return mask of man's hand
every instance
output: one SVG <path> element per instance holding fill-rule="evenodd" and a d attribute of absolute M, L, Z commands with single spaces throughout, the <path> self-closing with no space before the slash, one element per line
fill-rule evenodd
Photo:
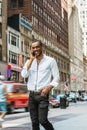
<path fill-rule="evenodd" d="M 27 64 L 27 70 L 29 70 L 34 59 L 35 59 L 35 55 L 34 57 L 31 50 L 30 52 L 30 57 Z"/>
<path fill-rule="evenodd" d="M 45 88 L 41 91 L 41 96 L 47 96 L 47 95 L 51 90 L 53 87 L 54 86 L 49 86 Z"/>
<path fill-rule="evenodd" d="M 30 52 L 30 59 L 33 60 L 35 59 L 35 57 L 32 50 Z"/>

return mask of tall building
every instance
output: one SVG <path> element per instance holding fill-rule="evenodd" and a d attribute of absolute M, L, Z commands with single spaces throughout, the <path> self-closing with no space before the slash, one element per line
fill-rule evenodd
<path fill-rule="evenodd" d="M 60 88 L 62 92 L 64 89 L 64 85 L 66 81 L 69 81 L 70 77 L 69 61 L 68 48 L 68 24 L 67 1 L 65 0 L 54 0 L 56 1 L 48 0 L 32 0 L 32 18 L 33 30 L 32 34 L 34 39 L 38 39 L 42 40 L 42 41 L 46 47 L 45 48 L 45 53 L 52 56 L 56 58 L 57 60 L 60 72 Z"/>
<path fill-rule="evenodd" d="M 83 61 L 83 57 L 82 42 L 82 31 L 79 21 L 78 9 L 77 5 L 74 0 L 69 0 L 68 6 L 69 6 L 68 14 L 69 12 L 68 18 L 69 34 L 69 49 L 70 61 L 70 65 L 71 81 L 70 79 L 71 83 L 70 83 L 71 85 L 71 90 L 74 91 L 79 91 L 79 90 L 83 91 L 84 89 L 84 74 Z"/>
<path fill-rule="evenodd" d="M 32 11 L 31 1 L 33 0 L 8 0 L 8 5 L 7 3 L 8 9 L 8 17 L 12 16 L 13 14 L 17 14 L 21 13 L 22 14 L 29 19 L 33 18 L 32 17 L 31 11 L 32 13 L 31 9 Z"/>
<path fill-rule="evenodd" d="M 6 80 L 7 78 L 6 74 L 7 76 L 7 47 L 6 40 L 7 42 L 6 36 L 7 22 L 7 1 L 5 0 L 0 0 L 0 70 L 1 74 L 5 75 Z"/>
<path fill-rule="evenodd" d="M 23 64 L 29 56 L 30 46 L 31 41 L 32 43 L 32 37 L 31 33 L 32 29 L 32 26 L 29 20 L 24 15 L 20 14 L 17 14 L 10 16 L 8 19 L 7 36 L 7 48 L 8 46 L 7 53 L 8 58 L 7 61 L 8 66 L 7 69 L 7 78 L 8 80 L 12 80 L 18 82 L 20 80 L 21 74 L 20 75 L 21 69 L 20 64 L 23 65 Z"/>
<path fill-rule="evenodd" d="M 79 0 L 78 3 L 79 17 L 80 24 L 82 29 L 82 36 L 83 48 L 83 52 L 84 56 L 87 56 L 87 0 Z"/>
<path fill-rule="evenodd" d="M 0 61 L 2 61 L 2 0 L 0 0 Z"/>
<path fill-rule="evenodd" d="M 70 81 L 70 68 L 69 64 L 68 39 L 68 11 L 67 13 L 68 8 L 67 4 L 67 0 L 37 0 L 8 0 L 8 16 L 9 18 L 13 17 L 18 14 L 20 14 L 24 15 L 24 17 L 28 18 L 28 19 L 32 24 L 32 40 L 37 39 L 41 40 L 43 42 L 44 46 L 44 53 L 53 57 L 56 59 L 59 67 L 60 75 L 60 87 L 62 92 L 64 89 L 64 85 L 65 83 Z M 26 35 L 26 31 L 24 29 L 25 33 Z M 30 44 L 29 42 L 29 46 L 30 48 Z M 25 43 L 26 45 L 26 42 Z"/>

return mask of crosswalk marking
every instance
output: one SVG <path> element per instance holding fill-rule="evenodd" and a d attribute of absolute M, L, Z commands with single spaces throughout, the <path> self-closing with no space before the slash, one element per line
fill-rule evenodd
<path fill-rule="evenodd" d="M 20 113 L 22 114 L 16 114 L 16 116 L 14 120 L 14 115 L 15 117 L 14 113 L 13 115 L 8 115 L 3 123 L 2 122 L 3 128 L 12 127 L 18 126 L 26 124 L 29 124 L 31 121 L 29 115 L 27 113 L 27 117 L 25 113 Z M 24 118 L 24 116 L 25 116 L 25 117 Z M 17 118 L 18 117 L 20 118 Z M 10 119 L 11 118 L 13 119 Z"/>

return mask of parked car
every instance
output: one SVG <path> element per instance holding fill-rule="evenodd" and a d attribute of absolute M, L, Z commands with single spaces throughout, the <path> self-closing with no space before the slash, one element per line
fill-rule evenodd
<path fill-rule="evenodd" d="M 59 95 L 54 95 L 50 97 L 49 102 L 50 106 L 54 108 L 57 107 L 61 107 L 61 104 L 64 103 L 66 105 L 63 107 L 68 107 L 69 106 L 69 102 L 67 97 L 63 94 L 57 94 Z M 61 100 L 61 98 L 63 99 L 65 100 Z M 62 101 L 64 102 L 61 102 Z"/>
<path fill-rule="evenodd" d="M 60 103 L 60 108 L 62 103 L 62 106 L 64 103 L 65 106 L 63 107 L 68 107 L 69 105 L 69 101 L 66 95 L 62 94 L 58 94 L 56 97 Z"/>
<path fill-rule="evenodd" d="M 71 102 L 75 102 L 79 99 L 79 95 L 76 93 L 71 92 L 68 97 L 69 101 Z"/>
<path fill-rule="evenodd" d="M 60 105 L 59 99 L 58 101 L 56 98 L 55 98 L 51 96 L 49 99 L 49 103 L 50 107 L 55 108 L 59 107 Z"/>
<path fill-rule="evenodd" d="M 82 96 L 80 97 L 80 101 L 87 101 L 87 95 Z"/>

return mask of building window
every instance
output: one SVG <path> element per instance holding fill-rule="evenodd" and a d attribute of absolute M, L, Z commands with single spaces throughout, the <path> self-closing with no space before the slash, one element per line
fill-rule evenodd
<path fill-rule="evenodd" d="M 11 44 L 15 46 L 16 46 L 16 37 L 12 36 L 11 39 Z"/>
<path fill-rule="evenodd" d="M 2 46 L 0 44 L 0 61 L 2 61 Z"/>
<path fill-rule="evenodd" d="M 2 38 L 2 24 L 0 22 L 0 38 Z"/>
<path fill-rule="evenodd" d="M 8 34 L 10 34 L 9 38 L 10 44 L 11 44 L 19 48 L 19 36 L 17 35 L 15 35 L 11 33 Z"/>
<path fill-rule="evenodd" d="M 9 54 L 9 62 L 14 63 L 12 64 L 17 64 L 18 57 L 17 59 L 17 54 L 10 51 Z"/>
<path fill-rule="evenodd" d="M 19 8 L 24 6 L 24 0 L 18 0 L 18 6 Z"/>
<path fill-rule="evenodd" d="M 23 53 L 24 48 L 23 47 L 23 40 L 21 43 L 21 50 Z"/>
<path fill-rule="evenodd" d="M 2 14 L 2 3 L 0 1 L 0 17 Z"/>
<path fill-rule="evenodd" d="M 17 0 L 11 0 L 11 8 L 15 9 L 16 7 L 17 9 Z"/>

